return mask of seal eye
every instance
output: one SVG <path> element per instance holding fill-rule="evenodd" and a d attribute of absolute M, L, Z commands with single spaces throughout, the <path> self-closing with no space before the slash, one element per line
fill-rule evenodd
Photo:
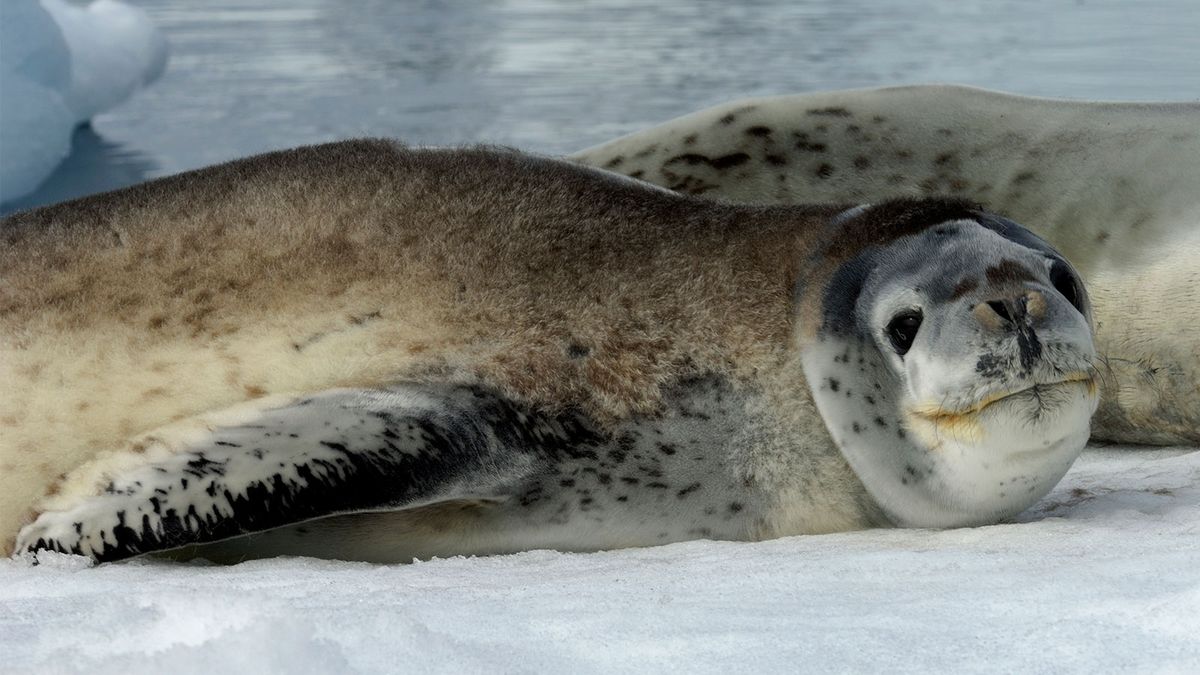
<path fill-rule="evenodd" d="M 918 310 L 905 310 L 893 317 L 886 328 L 886 334 L 897 354 L 901 356 L 905 355 L 911 347 L 922 323 L 922 313 Z"/>
<path fill-rule="evenodd" d="M 1078 281 L 1067 265 L 1061 261 L 1056 260 L 1052 265 L 1050 271 L 1050 280 L 1054 288 L 1079 311 L 1083 312 L 1082 300 L 1083 294 Z"/>

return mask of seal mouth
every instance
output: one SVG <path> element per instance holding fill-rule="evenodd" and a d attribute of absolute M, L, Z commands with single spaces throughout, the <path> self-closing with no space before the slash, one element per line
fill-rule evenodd
<path fill-rule="evenodd" d="M 1093 375 L 1083 372 L 1070 373 L 1062 379 L 1049 382 L 1038 382 L 1019 389 L 1000 390 L 987 395 L 971 406 L 958 409 L 948 409 L 938 405 L 916 405 L 908 411 L 916 417 L 939 426 L 958 424 L 975 417 L 991 406 L 1024 395 L 1038 396 L 1046 390 L 1068 385 L 1082 385 L 1086 387 L 1089 397 L 1097 394 L 1097 384 Z"/>

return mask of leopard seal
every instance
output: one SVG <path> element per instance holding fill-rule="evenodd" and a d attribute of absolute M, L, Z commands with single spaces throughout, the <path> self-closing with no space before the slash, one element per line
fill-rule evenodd
<path fill-rule="evenodd" d="M 811 93 L 744 100 L 709 108 L 577 153 L 576 160 L 687 193 L 754 203 L 861 202 L 900 196 L 963 196 L 1028 225 L 1063 253 L 1081 271 L 1095 302 L 1102 402 L 1093 423 L 1094 440 L 1155 445 L 1200 445 L 1200 292 L 1200 118 L 1200 103 L 1113 103 L 1042 99 L 953 85 L 922 85 Z"/>
<path fill-rule="evenodd" d="M 1095 402 L 1090 300 L 1076 272 L 1059 253 L 1017 224 L 956 199 L 896 200 L 860 206 L 738 206 L 682 195 L 565 161 L 488 148 L 416 149 L 365 139 L 272 153 L 12 216 L 0 226 L 0 538 L 9 551 L 59 550 L 107 561 L 160 550 L 231 560 L 284 553 L 378 561 L 544 548 L 597 550 L 702 538 L 742 540 L 890 525 L 946 527 L 994 522 L 1023 510 L 1053 486 L 1084 447 Z"/>

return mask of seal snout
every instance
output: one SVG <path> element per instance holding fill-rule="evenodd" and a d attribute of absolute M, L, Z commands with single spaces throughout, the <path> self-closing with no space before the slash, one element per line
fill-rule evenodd
<path fill-rule="evenodd" d="M 1005 297 L 983 301 L 975 305 L 971 310 L 973 317 L 988 332 L 998 334 L 1015 333 L 1018 354 L 1022 368 L 1027 371 L 1042 354 L 1042 345 L 1033 327 L 1046 317 L 1047 303 L 1044 295 L 1039 290 L 1026 290 L 1013 297 Z"/>
<path fill-rule="evenodd" d="M 1037 290 L 1026 290 L 1015 296 L 995 298 L 978 303 L 972 307 L 971 313 L 979 324 L 990 331 L 1001 332 L 1008 332 L 1041 320 L 1046 316 L 1047 302 L 1042 292 Z"/>

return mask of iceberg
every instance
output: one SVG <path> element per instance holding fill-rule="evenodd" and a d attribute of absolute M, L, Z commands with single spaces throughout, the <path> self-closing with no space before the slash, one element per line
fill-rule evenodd
<path fill-rule="evenodd" d="M 98 0 L 82 5 L 60 0 L 5 0 L 0 16 L 0 203 L 11 200 L 34 190 L 69 153 L 71 134 L 77 125 L 118 104 L 163 73 L 167 59 L 166 39 L 142 10 L 115 0 Z"/>

